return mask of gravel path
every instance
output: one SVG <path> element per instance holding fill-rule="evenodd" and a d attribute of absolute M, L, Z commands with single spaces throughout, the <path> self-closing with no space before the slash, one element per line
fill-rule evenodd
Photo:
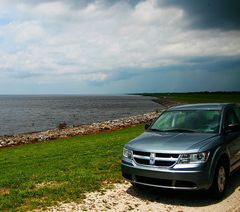
<path fill-rule="evenodd" d="M 240 212 L 240 171 L 237 171 L 230 179 L 226 196 L 222 201 L 212 201 L 207 192 L 196 192 L 176 191 L 172 191 L 147 187 L 134 188 L 130 183 L 114 184 L 113 188 L 96 192 L 88 193 L 84 201 L 80 204 L 74 203 L 63 204 L 47 209 L 50 211 L 120 211 L 168 211 L 166 212 L 174 211 L 178 212 L 193 211 L 195 212 L 200 211 L 212 211 L 223 212 L 227 211 L 232 212 Z"/>

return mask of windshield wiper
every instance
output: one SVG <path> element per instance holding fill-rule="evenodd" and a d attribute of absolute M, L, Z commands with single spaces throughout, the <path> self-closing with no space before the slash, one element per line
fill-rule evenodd
<path fill-rule="evenodd" d="M 151 131 L 163 132 L 163 131 L 158 129 L 152 128 L 147 129 Z"/>
<path fill-rule="evenodd" d="M 176 129 L 171 129 L 161 131 L 163 132 L 196 132 L 196 131 L 188 129 L 174 128 Z"/>

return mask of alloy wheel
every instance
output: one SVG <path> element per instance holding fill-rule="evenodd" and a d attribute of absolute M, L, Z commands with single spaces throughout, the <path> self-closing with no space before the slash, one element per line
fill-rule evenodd
<path fill-rule="evenodd" d="M 225 188 L 226 179 L 226 175 L 225 168 L 222 166 L 220 166 L 218 172 L 218 178 L 217 180 L 219 192 L 223 192 Z"/>

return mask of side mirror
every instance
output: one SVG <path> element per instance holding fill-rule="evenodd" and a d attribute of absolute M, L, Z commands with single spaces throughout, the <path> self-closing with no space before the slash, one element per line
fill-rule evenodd
<path fill-rule="evenodd" d="M 145 124 L 145 130 L 147 130 L 149 128 L 151 124 L 150 123 L 146 123 L 148 124 Z"/>
<path fill-rule="evenodd" d="M 234 124 L 229 124 L 226 128 L 225 132 L 227 133 L 236 132 L 234 131 L 239 131 L 240 129 L 240 124 L 236 123 Z"/>

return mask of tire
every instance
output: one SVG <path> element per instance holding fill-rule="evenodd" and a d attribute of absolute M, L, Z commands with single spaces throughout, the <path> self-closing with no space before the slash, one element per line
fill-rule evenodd
<path fill-rule="evenodd" d="M 226 190 L 228 179 L 228 171 L 226 163 L 221 162 L 217 165 L 216 170 L 214 176 L 213 183 L 210 189 L 211 194 L 214 199 L 222 199 L 224 197 Z"/>

